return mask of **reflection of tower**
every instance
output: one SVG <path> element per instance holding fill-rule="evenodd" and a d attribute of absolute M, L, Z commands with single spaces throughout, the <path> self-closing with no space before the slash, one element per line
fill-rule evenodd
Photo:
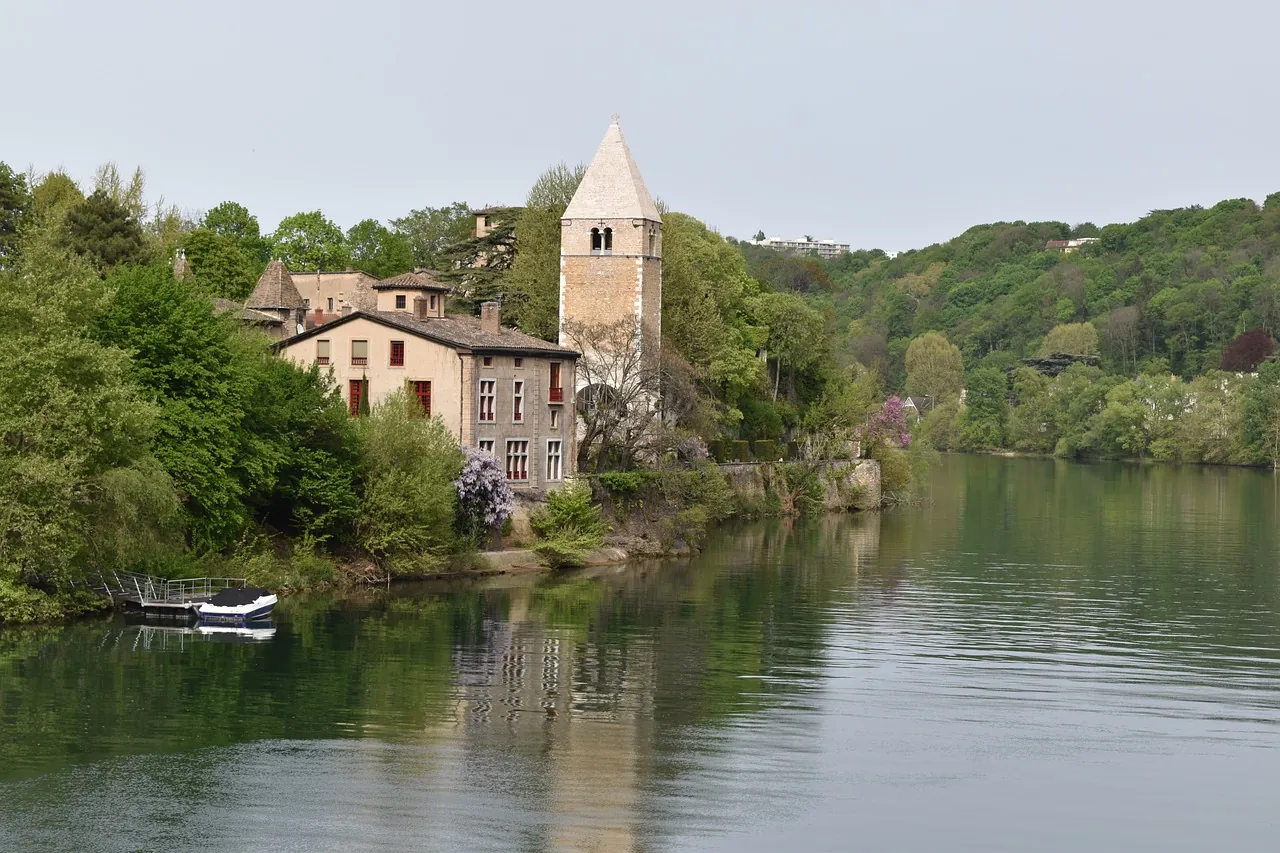
<path fill-rule="evenodd" d="M 661 328 L 662 270 L 662 244 L 661 217 L 622 135 L 616 114 L 561 221 L 561 251 L 559 308 L 561 345 L 572 346 L 565 332 L 565 323 L 607 324 L 626 319 L 639 320 L 647 340 L 659 344 Z"/>

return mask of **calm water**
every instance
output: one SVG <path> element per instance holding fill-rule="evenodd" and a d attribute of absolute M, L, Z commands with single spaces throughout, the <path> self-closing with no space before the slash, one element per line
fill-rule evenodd
<path fill-rule="evenodd" d="M 140 628 L 109 620 L 0 637 L 0 851 L 831 850 L 1280 850 L 1280 541 L 1277 480 L 1262 472 L 1065 464 L 1053 461 L 947 457 L 935 474 L 928 506 L 799 524 L 760 523 L 721 532 L 698 560 L 549 578 L 505 578 L 476 585 L 427 586 L 365 597 L 292 599 L 281 604 L 273 638 L 253 645 Z"/>

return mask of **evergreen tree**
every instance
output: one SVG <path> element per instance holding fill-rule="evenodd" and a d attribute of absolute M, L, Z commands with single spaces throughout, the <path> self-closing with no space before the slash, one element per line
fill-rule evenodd
<path fill-rule="evenodd" d="M 5 162 L 0 162 L 0 270 L 10 266 L 15 262 L 19 238 L 19 226 L 26 211 L 30 208 L 32 201 L 24 174 L 14 172 Z"/>
<path fill-rule="evenodd" d="M 146 242 L 140 224 L 121 204 L 115 201 L 103 190 L 96 190 L 88 198 L 68 211 L 66 220 L 69 245 L 75 252 L 88 258 L 103 275 L 118 266 L 145 263 L 148 259 Z"/>

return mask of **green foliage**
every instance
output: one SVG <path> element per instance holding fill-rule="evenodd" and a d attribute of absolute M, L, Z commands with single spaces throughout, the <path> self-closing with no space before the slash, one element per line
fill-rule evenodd
<path fill-rule="evenodd" d="M 736 462 L 748 462 L 752 459 L 750 447 L 750 442 L 745 440 L 736 440 L 730 443 L 732 448 L 731 459 Z"/>
<path fill-rule="evenodd" d="M 647 470 L 603 472 L 597 476 L 600 483 L 612 496 L 629 498 L 635 496 L 645 487 L 659 480 L 661 476 L 660 472 Z"/>
<path fill-rule="evenodd" d="M 83 202 L 85 198 L 77 183 L 64 172 L 59 171 L 46 174 L 32 187 L 32 204 L 31 211 L 40 218 L 49 222 L 61 222 L 69 210 Z"/>
<path fill-rule="evenodd" d="M 1245 438 L 1249 445 L 1259 457 L 1270 460 L 1273 467 L 1280 467 L 1280 362 L 1268 362 L 1259 366 L 1257 379 L 1245 394 L 1244 400 L 1243 423 Z"/>
<path fill-rule="evenodd" d="M 232 238 L 208 228 L 197 228 L 187 233 L 183 240 L 183 248 L 200 290 L 209 295 L 243 302 L 251 292 L 261 272 L 261 265 L 257 259 L 246 251 Z"/>
<path fill-rule="evenodd" d="M 726 452 L 726 446 L 724 440 L 720 439 L 714 439 L 707 442 L 707 448 L 710 458 L 717 462 L 722 463 L 727 461 Z"/>
<path fill-rule="evenodd" d="M 1099 343 L 1098 333 L 1091 322 L 1061 324 L 1050 330 L 1039 350 L 1041 356 L 1059 354 L 1082 355 L 1097 355 Z"/>
<path fill-rule="evenodd" d="M 408 241 L 402 234 L 391 231 L 374 219 L 364 219 L 347 231 L 346 239 L 352 265 L 380 279 L 392 277 L 412 270 L 415 266 L 413 251 Z"/>
<path fill-rule="evenodd" d="M 969 374 L 962 427 L 962 439 L 968 449 L 982 449 L 1003 446 L 1007 414 L 1006 391 L 1006 378 L 1003 372 L 993 368 L 981 368 Z"/>
<path fill-rule="evenodd" d="M 259 268 L 271 258 L 271 242 L 262 237 L 258 220 L 243 206 L 234 202 L 226 201 L 207 211 L 200 223 L 199 227 L 232 241 L 238 248 L 252 259 Z"/>
<path fill-rule="evenodd" d="M 752 446 L 753 451 L 756 458 L 761 461 L 777 461 L 779 457 L 777 442 L 770 440 L 756 440 Z"/>
<path fill-rule="evenodd" d="M 906 350 L 905 359 L 907 374 L 906 390 L 908 394 L 926 396 L 938 403 L 958 394 L 962 384 L 964 366 L 960 350 L 939 332 L 929 332 L 912 340 Z"/>
<path fill-rule="evenodd" d="M 467 240 L 471 236 L 474 220 L 470 213 L 470 207 L 464 202 L 456 202 L 450 205 L 438 208 L 427 207 L 410 211 L 406 216 L 391 220 L 393 230 L 408 243 L 413 261 L 411 265 L 428 269 L 445 270 L 449 269 L 448 254 L 452 247 Z"/>
<path fill-rule="evenodd" d="M 295 214 L 282 220 L 271 237 L 272 253 L 291 270 L 314 271 L 331 271 L 344 269 L 350 261 L 350 253 L 344 234 L 338 226 L 326 218 L 320 210 Z"/>
<path fill-rule="evenodd" d="M 558 333 L 558 302 L 560 259 L 560 224 L 563 208 L 547 208 L 531 206 L 525 208 L 516 219 L 514 230 L 515 255 L 509 271 L 503 279 L 504 298 L 504 316 L 528 334 L 554 341 Z"/>
<path fill-rule="evenodd" d="M 127 353 L 83 335 L 82 328 L 102 311 L 108 296 L 90 265 L 60 247 L 56 228 L 49 223 L 27 233 L 17 268 L 0 273 L 0 355 L 7 366 L 0 378 L 0 580 L 9 614 L 0 610 L 0 621 L 40 616 L 47 599 L 21 590 L 18 585 L 34 582 L 54 589 L 102 568 L 133 564 L 167 543 L 177 503 L 171 483 L 149 450 L 157 413 L 133 387 Z"/>
<path fill-rule="evenodd" d="M 32 204 L 32 198 L 26 180 L 26 174 L 14 172 L 6 163 L 0 161 L 0 270 L 15 264 L 19 238 L 19 227 L 25 214 Z"/>
<path fill-rule="evenodd" d="M 531 517 L 531 527 L 540 540 L 534 549 L 553 569 L 584 565 L 589 552 L 600 547 L 610 528 L 602 519 L 600 507 L 592 503 L 590 489 L 580 485 L 566 485 L 549 493 L 546 504 L 535 510 Z"/>
<path fill-rule="evenodd" d="M 69 210 L 66 217 L 67 237 L 70 248 L 90 261 L 100 273 L 105 274 L 117 266 L 144 263 L 148 260 L 148 251 L 142 230 L 137 220 L 121 203 L 111 198 L 106 191 L 99 189 L 79 204 Z"/>
<path fill-rule="evenodd" d="M 456 494 L 454 485 L 464 458 L 453 435 L 438 417 L 427 419 L 414 413 L 407 395 L 398 390 L 367 416 L 356 421 L 363 451 L 359 470 L 365 487 L 356 526 L 358 543 L 394 574 L 410 574 L 435 568 L 453 546 Z"/>

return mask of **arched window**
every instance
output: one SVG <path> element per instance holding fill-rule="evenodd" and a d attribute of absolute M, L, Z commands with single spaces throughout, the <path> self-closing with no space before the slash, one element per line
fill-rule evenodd
<path fill-rule="evenodd" d="M 602 249 L 602 236 L 599 228 L 591 228 L 591 252 L 594 254 L 599 254 Z"/>
<path fill-rule="evenodd" d="M 606 227 L 604 230 L 604 235 L 603 248 L 605 253 L 611 253 L 612 247 L 612 241 L 613 233 L 611 227 Z"/>

